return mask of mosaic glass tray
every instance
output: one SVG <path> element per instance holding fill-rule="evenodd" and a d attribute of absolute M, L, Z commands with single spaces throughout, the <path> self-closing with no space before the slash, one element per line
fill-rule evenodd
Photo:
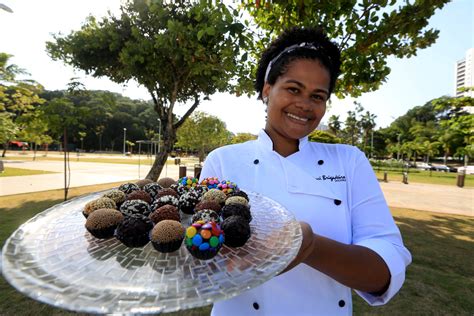
<path fill-rule="evenodd" d="M 159 253 L 149 244 L 141 248 L 127 248 L 114 238 L 105 240 L 97 239 L 88 233 L 84 226 L 85 220 L 81 212 L 86 203 L 101 196 L 104 192 L 98 192 L 59 204 L 39 214 L 21 226 L 9 238 L 3 248 L 2 261 L 3 275 L 17 290 L 37 300 L 69 310 L 96 313 L 156 313 L 177 311 L 211 304 L 215 301 L 230 298 L 259 285 L 281 272 L 297 254 L 302 238 L 300 226 L 291 213 L 279 204 L 264 196 L 249 192 L 252 215 L 251 229 L 252 235 L 244 247 L 237 248 L 223 247 L 217 256 L 210 260 L 202 261 L 191 256 L 183 244 L 179 250 L 168 254 Z M 189 218 L 183 218 L 183 224 L 189 224 Z"/>

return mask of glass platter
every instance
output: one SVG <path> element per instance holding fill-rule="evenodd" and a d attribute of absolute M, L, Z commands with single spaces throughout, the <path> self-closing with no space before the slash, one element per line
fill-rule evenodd
<path fill-rule="evenodd" d="M 17 290 L 39 301 L 70 310 L 95 313 L 156 313 L 177 311 L 211 304 L 215 301 L 226 299 L 259 285 L 281 272 L 297 254 L 302 238 L 300 226 L 291 213 L 275 201 L 258 194 L 249 192 L 252 216 L 251 237 L 243 247 L 237 248 L 223 247 L 215 258 L 204 261 L 191 257 L 184 245 L 177 251 L 167 254 L 158 253 L 150 243 L 141 248 L 127 248 L 114 238 L 105 240 L 97 239 L 87 232 L 82 209 L 86 203 L 101 196 L 105 192 L 99 192 L 79 197 L 52 207 L 34 217 L 20 227 L 12 234 L 3 247 L 2 261 L 3 275 Z M 181 220 L 186 227 L 189 222 L 189 216 Z"/>

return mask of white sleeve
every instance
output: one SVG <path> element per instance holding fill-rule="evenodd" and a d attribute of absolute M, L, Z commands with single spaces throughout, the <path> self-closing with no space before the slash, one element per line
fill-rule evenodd
<path fill-rule="evenodd" d="M 218 157 L 217 156 L 216 150 L 215 150 L 210 153 L 209 153 L 204 162 L 203 168 L 202 168 L 199 181 L 201 182 L 204 179 L 210 177 L 216 177 L 219 179 L 223 178 L 222 177 L 222 173 L 220 172 L 221 168 Z"/>
<path fill-rule="evenodd" d="M 358 151 L 358 155 L 355 162 L 350 189 L 351 193 L 352 244 L 358 245 L 366 247 L 376 252 L 385 262 L 389 269 L 391 276 L 390 284 L 386 292 L 379 296 L 376 296 L 366 292 L 356 291 L 356 293 L 373 306 L 382 305 L 388 302 L 399 290 L 404 283 L 406 267 L 411 263 L 411 254 L 404 246 L 400 232 L 394 221 L 386 202 L 377 179 L 369 162 L 362 152 Z"/>

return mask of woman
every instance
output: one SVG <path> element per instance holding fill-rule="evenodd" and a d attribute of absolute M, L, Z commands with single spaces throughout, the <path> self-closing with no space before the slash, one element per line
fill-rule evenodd
<path fill-rule="evenodd" d="M 340 66 L 340 51 L 320 30 L 296 28 L 283 33 L 264 53 L 259 63 L 255 88 L 267 108 L 267 121 L 257 140 L 223 147 L 211 152 L 207 158 L 200 179 L 213 176 L 235 182 L 246 190 L 258 192 L 275 200 L 291 211 L 300 222 L 303 234 L 303 240 L 298 255 L 283 273 L 260 286 L 229 300 L 215 303 L 212 315 L 348 315 L 352 313 L 351 287 L 372 306 L 384 304 L 396 294 L 404 282 L 406 266 L 411 262 L 410 254 L 403 244 L 400 233 L 394 222 L 372 169 L 364 154 L 354 147 L 345 145 L 310 143 L 307 137 L 318 125 L 325 113 L 327 101 L 333 91 Z"/>

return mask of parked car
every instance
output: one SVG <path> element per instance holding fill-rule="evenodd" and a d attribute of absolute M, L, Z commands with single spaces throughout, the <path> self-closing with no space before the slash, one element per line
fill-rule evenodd
<path fill-rule="evenodd" d="M 458 168 L 457 170 L 458 172 L 462 172 L 466 174 L 470 174 L 468 175 L 474 174 L 474 166 L 470 165 L 472 166 L 463 166 Z"/>
<path fill-rule="evenodd" d="M 433 167 L 435 171 L 450 172 L 457 172 L 457 168 L 451 167 L 452 166 L 442 165 L 434 165 Z"/>
<path fill-rule="evenodd" d="M 426 170 L 434 170 L 432 165 L 424 162 L 419 162 L 421 163 L 416 163 L 416 167 L 417 169 Z"/>

